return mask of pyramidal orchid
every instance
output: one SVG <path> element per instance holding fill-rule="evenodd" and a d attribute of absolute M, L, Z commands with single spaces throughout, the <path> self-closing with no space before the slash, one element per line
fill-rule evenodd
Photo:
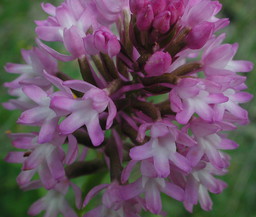
<path fill-rule="evenodd" d="M 37 46 L 29 50 L 22 50 L 23 64 L 7 63 L 5 69 L 8 73 L 19 74 L 15 80 L 4 84 L 13 98 L 2 105 L 9 110 L 20 110 L 21 114 L 17 121 L 19 125 L 34 126 L 30 133 L 12 133 L 8 135 L 17 151 L 10 152 L 5 158 L 6 162 L 22 164 L 21 171 L 17 178 L 18 185 L 25 190 L 44 188 L 49 192 L 30 207 L 28 215 L 35 216 L 43 212 L 44 216 L 53 217 L 61 215 L 68 217 L 103 217 L 107 216 L 120 217 L 140 217 L 142 212 L 148 212 L 158 215 L 165 215 L 162 203 L 162 193 L 180 202 L 190 213 L 198 203 L 207 212 L 214 206 L 209 194 L 220 194 L 228 185 L 216 177 L 226 174 L 231 159 L 225 150 L 237 149 L 238 144 L 229 139 L 226 132 L 235 131 L 239 125 L 248 123 L 248 113 L 241 105 L 251 100 L 252 95 L 246 92 L 245 77 L 242 73 L 253 70 L 253 64 L 245 60 L 233 60 L 239 45 L 224 43 L 225 35 L 216 33 L 229 24 L 229 20 L 218 15 L 222 7 L 219 1 L 204 0 L 65 0 L 58 7 L 48 3 L 42 3 L 42 9 L 48 14 L 45 20 L 37 20 L 35 29 Z M 73 66 L 76 62 L 78 67 L 69 72 L 70 67 L 58 69 L 58 61 Z M 83 188 L 73 183 L 73 178 L 85 176 Z M 94 183 L 85 179 L 90 173 L 98 177 Z M 81 190 L 87 185 L 91 187 L 83 199 Z M 70 199 L 69 188 L 74 192 L 74 204 Z M 89 210 L 94 200 L 100 200 L 99 204 Z M 109 182 L 104 176 L 110 177 Z"/>

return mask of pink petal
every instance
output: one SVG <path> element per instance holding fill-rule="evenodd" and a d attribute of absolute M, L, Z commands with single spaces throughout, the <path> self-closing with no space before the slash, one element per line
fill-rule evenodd
<path fill-rule="evenodd" d="M 85 112 L 83 111 L 77 111 L 68 116 L 65 120 L 63 120 L 59 126 L 60 131 L 63 135 L 67 135 L 72 133 L 76 130 L 83 126 L 88 118 L 89 117 L 85 117 Z"/>
<path fill-rule="evenodd" d="M 170 173 L 170 168 L 168 156 L 165 156 L 165 153 L 162 154 L 158 153 L 154 155 L 154 166 L 157 172 L 158 176 L 162 178 L 166 178 Z"/>
<path fill-rule="evenodd" d="M 50 108 L 54 110 L 57 114 L 63 116 L 68 114 L 72 112 L 83 108 L 81 107 L 84 107 L 84 102 L 83 104 L 81 100 L 79 101 L 68 97 L 62 96 L 54 96 L 51 101 L 50 106 Z"/>
<path fill-rule="evenodd" d="M 28 211 L 28 214 L 32 216 L 36 216 L 37 215 L 47 208 L 47 207 L 44 201 L 44 198 L 41 198 L 41 199 L 32 204 Z"/>
<path fill-rule="evenodd" d="M 51 153 L 51 154 L 46 157 L 48 167 L 52 176 L 55 180 L 60 181 L 64 179 L 65 177 L 65 172 L 63 163 L 61 158 L 61 154 L 59 152 L 57 148 L 55 148 Z"/>
<path fill-rule="evenodd" d="M 224 139 L 224 137 L 221 142 L 221 144 L 219 144 L 218 148 L 225 150 L 231 150 L 235 149 L 239 147 L 239 145 L 233 141 L 228 139 Z"/>
<path fill-rule="evenodd" d="M 204 153 L 202 149 L 198 147 L 192 147 L 189 151 L 186 157 L 187 157 L 187 158 L 191 164 L 192 166 L 196 166 L 198 164 L 202 157 Z"/>
<path fill-rule="evenodd" d="M 112 126 L 113 122 L 114 119 L 117 113 L 117 110 L 115 105 L 111 99 L 109 100 L 108 109 L 108 116 L 106 125 L 106 129 L 108 129 Z"/>
<path fill-rule="evenodd" d="M 36 39 L 36 42 L 38 46 L 44 50 L 57 59 L 62 61 L 67 62 L 75 59 L 76 58 L 72 56 L 68 56 L 60 53 L 56 51 L 48 46 L 44 44 L 38 39 Z"/>
<path fill-rule="evenodd" d="M 104 133 L 100 126 L 99 119 L 97 114 L 94 114 L 91 118 L 89 122 L 86 122 L 86 125 L 88 133 L 92 142 L 94 146 L 99 146 L 104 140 Z"/>
<path fill-rule="evenodd" d="M 63 84 L 63 81 L 57 77 L 48 73 L 45 69 L 43 72 L 43 74 L 46 78 L 48 80 L 55 86 L 62 91 L 67 93 L 68 95 L 73 96 L 73 94 L 71 90 L 67 87 L 66 88 Z"/>
<path fill-rule="evenodd" d="M 57 6 L 56 13 L 56 18 L 61 26 L 66 27 L 71 27 L 74 23 L 75 25 L 76 21 L 72 15 L 72 13 L 67 9 L 69 8 L 65 6 L 67 5 L 62 5 L 58 7 Z"/>
<path fill-rule="evenodd" d="M 200 186 L 199 193 L 199 201 L 202 208 L 203 209 L 206 211 L 210 211 L 212 208 L 212 202 L 208 192 L 207 191 L 203 186 Z"/>
<path fill-rule="evenodd" d="M 98 185 L 91 189 L 88 194 L 87 194 L 83 203 L 83 207 L 85 207 L 95 195 L 96 195 L 102 190 L 105 188 L 106 188 L 110 185 L 108 184 L 101 184 L 99 185 Z"/>
<path fill-rule="evenodd" d="M 45 148 L 41 145 L 34 150 L 32 152 L 26 159 L 24 162 L 23 167 L 22 169 L 25 170 L 29 170 L 37 168 L 42 162 L 44 159 L 45 155 L 44 151 L 46 150 L 44 150 Z"/>
<path fill-rule="evenodd" d="M 253 95 L 245 92 L 237 92 L 239 93 L 235 93 L 232 97 L 232 101 L 234 99 L 236 101 L 240 103 L 245 103 L 250 101 L 253 97 Z"/>
<path fill-rule="evenodd" d="M 9 152 L 5 158 L 4 160 L 7 162 L 12 163 L 23 163 L 25 159 L 24 156 L 25 152 Z"/>
<path fill-rule="evenodd" d="M 77 58 L 82 57 L 84 54 L 85 56 L 85 51 L 82 38 L 80 33 L 79 32 L 77 27 L 76 26 L 72 26 L 72 27 L 68 29 L 64 29 L 64 34 L 63 36 L 64 44 L 66 48 L 72 55 L 73 56 Z"/>
<path fill-rule="evenodd" d="M 30 65 L 21 64 L 7 63 L 4 68 L 5 70 L 6 71 L 10 73 L 20 74 L 30 72 L 32 69 Z"/>
<path fill-rule="evenodd" d="M 147 209 L 148 209 L 154 214 L 159 214 L 161 212 L 162 208 L 162 203 L 159 189 L 153 184 L 149 187 L 148 186 L 145 192 L 145 197 L 146 205 Z"/>
<path fill-rule="evenodd" d="M 76 159 L 78 155 L 78 147 L 76 138 L 72 135 L 69 135 L 68 138 L 68 151 L 66 155 L 65 163 L 69 165 L 73 163 Z"/>
<path fill-rule="evenodd" d="M 17 183 L 21 186 L 25 185 L 29 183 L 33 177 L 36 171 L 37 170 L 30 170 L 28 171 L 21 171 L 21 172 L 18 176 L 16 180 L 17 180 Z"/>
<path fill-rule="evenodd" d="M 33 85 L 26 85 L 26 86 L 22 88 L 23 92 L 32 100 L 37 103 L 37 104 L 42 105 L 43 101 L 45 101 L 48 97 L 47 93 L 40 88 L 40 87 Z"/>
<path fill-rule="evenodd" d="M 40 178 L 41 181 L 44 186 L 47 190 L 50 190 L 54 188 L 54 187 L 57 183 L 55 179 L 53 179 L 52 175 L 46 163 L 44 163 L 46 162 L 42 163 L 38 170 L 38 171 Z"/>
<path fill-rule="evenodd" d="M 183 156 L 180 154 L 176 152 L 175 153 L 171 155 L 169 159 L 179 168 L 185 172 L 189 172 L 191 169 L 191 167 L 188 160 Z"/>
<path fill-rule="evenodd" d="M 131 173 L 133 169 L 137 163 L 137 161 L 132 160 L 128 162 L 127 166 L 123 169 L 121 177 L 121 180 L 122 184 L 125 184 L 129 179 Z"/>
<path fill-rule="evenodd" d="M 222 168 L 224 167 L 223 159 L 222 158 L 219 151 L 217 150 L 216 149 L 216 148 L 209 145 L 205 150 L 205 152 L 209 160 L 213 165 L 214 166 L 221 169 Z"/>
<path fill-rule="evenodd" d="M 79 209 L 83 208 L 82 207 L 82 193 L 80 188 L 75 184 L 71 182 L 70 184 L 75 194 L 76 207 Z"/>
<path fill-rule="evenodd" d="M 94 40 L 94 35 L 88 34 L 90 35 L 88 35 L 85 37 L 83 39 L 84 48 L 87 54 L 91 55 L 95 55 L 99 53 L 98 49 L 95 47 Z"/>
<path fill-rule="evenodd" d="M 190 119 L 192 116 L 194 112 L 194 110 L 192 106 L 186 105 L 181 112 L 177 113 L 176 116 L 176 120 L 181 124 L 187 124 Z"/>
<path fill-rule="evenodd" d="M 142 193 L 143 193 L 142 183 L 141 179 L 139 179 L 134 182 L 130 184 L 123 186 L 120 191 L 121 191 L 122 199 L 125 200 L 129 200 L 134 198 Z"/>
<path fill-rule="evenodd" d="M 247 72 L 252 71 L 252 70 L 254 66 L 254 64 L 252 62 L 248 61 L 238 60 L 234 60 L 236 61 L 231 61 L 226 68 L 229 70 L 230 70 L 234 72 Z"/>
<path fill-rule="evenodd" d="M 43 10 L 47 13 L 52 16 L 55 16 L 56 8 L 56 7 L 49 3 L 41 3 L 41 6 Z"/>
<path fill-rule="evenodd" d="M 72 89 L 79 91 L 83 93 L 85 93 L 92 88 L 97 88 L 91 84 L 84 81 L 76 80 L 71 80 L 63 82 L 64 85 Z"/>
<path fill-rule="evenodd" d="M 130 157 L 134 160 L 141 160 L 146 159 L 152 157 L 153 153 L 152 151 L 152 147 L 151 143 L 153 142 L 148 142 L 143 145 L 139 146 L 137 146 L 135 147 L 130 150 Z"/>
<path fill-rule="evenodd" d="M 184 199 L 184 190 L 178 186 L 174 184 L 170 183 L 167 182 L 165 186 L 162 190 L 164 193 L 175 199 L 179 201 L 183 201 Z"/>
<path fill-rule="evenodd" d="M 44 121 L 44 122 L 41 127 L 38 138 L 38 143 L 41 144 L 45 143 L 50 142 L 56 133 L 57 125 L 58 127 L 58 122 L 59 118 L 57 117 L 51 119 Z"/>
<path fill-rule="evenodd" d="M 57 26 L 39 26 L 37 27 L 36 27 L 35 31 L 39 38 L 45 41 L 62 41 L 62 36 L 60 32 L 61 31 L 61 27 Z"/>
<path fill-rule="evenodd" d="M 190 175 L 187 180 L 187 182 L 185 190 L 185 199 L 184 197 L 185 202 L 188 202 L 194 205 L 197 204 L 198 200 L 198 196 L 199 184 L 196 180 L 192 175 Z"/>
<path fill-rule="evenodd" d="M 17 123 L 22 124 L 26 124 L 30 125 L 37 124 L 47 117 L 49 113 L 49 109 L 44 107 L 37 107 L 30 109 L 23 112 L 19 118 L 17 122 Z"/>

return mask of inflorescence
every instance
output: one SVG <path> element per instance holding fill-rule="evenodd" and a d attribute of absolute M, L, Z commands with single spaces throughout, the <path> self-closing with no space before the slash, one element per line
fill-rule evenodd
<path fill-rule="evenodd" d="M 231 158 L 223 150 L 237 149 L 238 144 L 228 138 L 226 133 L 237 129 L 237 125 L 248 124 L 248 113 L 239 105 L 250 100 L 252 95 L 244 91 L 246 77 L 237 73 L 251 71 L 254 65 L 249 61 L 233 60 L 238 48 L 238 44 L 224 44 L 225 34 L 214 34 L 229 24 L 229 20 L 215 17 L 222 7 L 218 1 L 202 0 L 66 0 L 56 7 L 48 3 L 43 3 L 41 8 L 50 16 L 45 20 L 36 21 L 37 46 L 29 50 L 21 50 L 25 64 L 6 63 L 5 71 L 20 75 L 13 81 L 4 84 L 14 98 L 3 104 L 5 109 L 22 111 L 17 123 L 19 124 L 38 127 L 38 132 L 24 133 L 9 133 L 13 146 L 23 151 L 11 152 L 6 157 L 7 162 L 23 164 L 17 180 L 20 187 L 25 190 L 44 188 L 49 191 L 46 196 L 35 202 L 29 209 L 29 215 L 35 216 L 44 210 L 47 217 L 55 217 L 60 213 L 67 217 L 78 217 L 74 209 L 67 203 L 66 195 L 71 188 L 75 194 L 77 210 L 85 207 L 97 194 L 101 199 L 99 206 L 83 214 L 86 217 L 139 217 L 142 210 L 163 216 L 161 192 L 181 202 L 188 211 L 192 212 L 193 206 L 199 203 L 204 210 L 210 210 L 213 204 L 208 193 L 220 194 L 227 184 L 214 176 L 225 175 Z M 80 187 L 72 182 L 73 178 L 104 171 L 108 172 L 110 179 L 109 183 L 94 186 L 85 197 L 83 201 Z M 59 71 L 58 61 L 67 62 L 76 61 L 81 72 Z M 93 159 L 87 159 L 91 152 L 97 153 Z M 59 50 L 52 44 L 57 42 L 61 46 Z M 62 53 L 64 49 L 69 55 Z"/>

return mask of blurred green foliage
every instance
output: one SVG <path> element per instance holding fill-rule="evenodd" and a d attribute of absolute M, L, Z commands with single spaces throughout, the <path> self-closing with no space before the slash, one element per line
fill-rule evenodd
<path fill-rule="evenodd" d="M 241 145 L 238 150 L 228 152 L 232 155 L 231 166 L 227 175 L 223 178 L 230 186 L 220 195 L 211 195 L 214 202 L 213 212 L 203 212 L 199 207 L 195 207 L 194 213 L 192 214 L 186 212 L 181 204 L 168 198 L 164 199 L 164 205 L 169 217 L 250 217 L 256 217 L 256 174 L 255 170 L 256 162 L 256 98 L 245 106 L 249 111 L 250 114 L 251 124 L 240 128 L 230 136 Z M 3 67 L 6 62 L 21 62 L 20 49 L 30 49 L 34 44 L 34 37 L 35 37 L 33 20 L 37 19 L 41 19 L 46 17 L 40 8 L 40 0 L 0 0 L 0 96 L 0 103 L 7 101 L 9 97 L 5 88 L 1 87 L 3 83 L 14 79 L 14 76 L 4 72 Z M 256 54 L 256 13 L 255 0 L 221 0 L 224 7 L 222 13 L 223 17 L 229 17 L 231 21 L 231 25 L 225 29 L 228 36 L 225 42 L 232 43 L 238 42 L 241 46 L 235 59 L 246 59 L 255 62 Z M 20 170 L 20 166 L 8 164 L 0 160 L 0 217 L 25 217 L 29 206 L 38 198 L 44 194 L 40 191 L 22 192 L 16 184 L 15 179 Z M 4 158 L 8 151 L 12 150 L 10 142 L 4 133 L 8 130 L 15 132 L 20 132 L 24 129 L 15 124 L 20 112 L 9 112 L 0 107 L 0 159 Z M 248 78 L 247 82 L 250 93 L 256 94 L 256 76 L 255 71 L 247 74 Z M 59 1 L 52 0 L 48 2 L 55 3 Z M 144 216 L 157 216 L 144 214 Z"/>

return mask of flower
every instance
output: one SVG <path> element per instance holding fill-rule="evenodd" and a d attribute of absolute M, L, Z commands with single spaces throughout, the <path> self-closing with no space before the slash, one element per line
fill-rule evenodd
<path fill-rule="evenodd" d="M 104 139 L 104 134 L 99 122 L 99 114 L 105 111 L 108 106 L 109 114 L 107 120 L 106 126 L 107 130 L 112 124 L 114 118 L 116 114 L 116 109 L 112 101 L 108 96 L 106 92 L 90 85 L 85 82 L 75 81 L 68 81 L 63 84 L 77 90 L 85 93 L 82 99 L 74 99 L 64 96 L 56 96 L 52 98 L 50 107 L 60 115 L 66 115 L 71 114 L 63 121 L 62 121 L 59 127 L 60 131 L 63 135 L 67 135 L 72 133 L 84 125 L 86 125 L 88 132 L 93 144 L 96 146 L 100 145 Z"/>
<path fill-rule="evenodd" d="M 246 92 L 245 76 L 238 74 L 251 71 L 254 64 L 245 60 L 233 60 L 239 44 L 224 44 L 225 34 L 216 35 L 216 32 L 229 24 L 229 19 L 216 17 L 222 7 L 219 1 L 200 0 L 65 0 L 58 6 L 43 2 L 42 8 L 49 15 L 46 20 L 36 21 L 37 46 L 27 51 L 23 50 L 22 54 L 25 64 L 6 63 L 5 71 L 20 75 L 15 80 L 4 84 L 8 89 L 8 93 L 14 98 L 3 104 L 6 109 L 12 110 L 17 109 L 22 112 L 17 122 L 18 124 L 38 127 L 37 132 L 13 134 L 9 134 L 14 147 L 22 150 L 10 152 L 5 158 L 6 162 L 22 164 L 21 172 L 16 179 L 23 191 L 44 187 L 48 193 L 29 208 L 29 215 L 35 216 L 45 210 L 45 216 L 55 217 L 60 214 L 70 217 L 78 216 L 66 199 L 69 187 L 74 190 L 79 216 L 94 217 L 110 216 L 117 217 L 140 217 L 142 210 L 163 216 L 161 193 L 183 203 L 187 211 L 192 212 L 195 205 L 199 203 L 204 210 L 209 211 L 213 204 L 209 193 L 220 194 L 227 185 L 216 177 L 226 173 L 230 163 L 230 157 L 225 151 L 238 148 L 238 144 L 229 139 L 226 132 L 235 131 L 239 125 L 248 124 L 248 112 L 240 105 L 251 100 L 252 95 Z M 72 178 L 96 173 L 100 170 L 99 176 L 94 176 L 84 200 L 82 209 L 80 186 L 74 185 Z M 89 211 L 87 206 L 96 195 L 102 202 Z M 69 54 L 59 53 L 55 42 L 59 43 Z M 72 60 L 77 60 L 79 68 L 71 73 Z M 57 60 L 66 64 L 60 71 L 57 65 Z M 105 174 L 110 178 L 109 183 L 105 178 Z"/>

